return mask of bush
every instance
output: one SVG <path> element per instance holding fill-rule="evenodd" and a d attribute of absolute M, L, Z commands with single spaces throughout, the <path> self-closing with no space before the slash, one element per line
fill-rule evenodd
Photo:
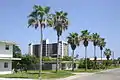
<path fill-rule="evenodd" d="M 46 57 L 44 57 L 43 56 L 42 61 L 56 61 L 56 58 Z"/>
<path fill-rule="evenodd" d="M 93 61 L 89 60 L 89 58 L 87 58 L 87 65 L 88 69 L 92 69 L 93 67 Z M 78 68 L 85 68 L 85 60 L 81 59 L 79 62 L 79 64 Z"/>
<path fill-rule="evenodd" d="M 51 61 L 51 58 L 49 57 L 42 57 L 42 61 Z"/>
<path fill-rule="evenodd" d="M 103 64 L 99 64 L 99 69 L 105 69 L 107 67 Z"/>
<path fill-rule="evenodd" d="M 72 61 L 72 57 L 68 56 L 63 56 L 62 61 Z"/>
<path fill-rule="evenodd" d="M 107 61 L 103 61 L 103 66 L 104 64 L 107 68 L 107 66 L 111 66 L 113 63 L 113 61 L 111 60 L 105 60 Z"/>
<path fill-rule="evenodd" d="M 85 68 L 84 61 L 82 58 L 79 62 L 79 64 L 78 68 Z"/>

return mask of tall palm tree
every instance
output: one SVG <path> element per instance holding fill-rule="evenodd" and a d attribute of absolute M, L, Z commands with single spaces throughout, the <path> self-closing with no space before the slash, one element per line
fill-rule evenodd
<path fill-rule="evenodd" d="M 79 37 L 77 33 L 70 33 L 68 37 L 67 36 L 68 42 L 67 40 L 68 44 L 70 44 L 72 51 L 73 49 L 72 58 L 72 71 L 74 71 L 74 52 L 76 48 L 76 46 L 79 46 Z"/>
<path fill-rule="evenodd" d="M 106 48 L 104 52 L 105 57 L 106 55 L 106 57 L 108 61 L 110 57 L 112 52 L 110 49 Z"/>
<path fill-rule="evenodd" d="M 109 63 L 108 62 L 112 52 L 110 49 L 106 48 L 104 52 L 105 57 L 106 55 L 107 61 L 107 65 L 106 63 L 107 67 Z"/>
<path fill-rule="evenodd" d="M 62 34 L 62 32 L 68 29 L 68 20 L 67 15 L 69 15 L 65 12 L 61 11 L 57 12 L 54 13 L 56 14 L 53 14 L 49 15 L 49 20 L 47 21 L 51 23 L 49 24 L 52 28 L 53 26 L 53 28 L 57 33 L 57 38 L 58 36 L 57 41 L 58 47 L 57 48 L 57 52 L 56 65 L 56 73 L 58 70 L 58 66 L 59 62 L 58 64 L 59 60 L 60 59 L 58 59 L 60 54 L 59 51 L 59 44 L 60 40 L 59 42 L 60 37 Z"/>
<path fill-rule="evenodd" d="M 91 41 L 93 42 L 94 48 L 94 59 L 95 63 L 94 66 L 96 69 L 96 62 L 97 58 L 96 53 L 96 46 L 97 46 L 99 41 L 99 37 L 98 33 L 93 33 L 91 36 Z"/>
<path fill-rule="evenodd" d="M 39 54 L 40 58 L 40 62 L 39 73 L 39 79 L 41 77 L 42 65 L 42 47 L 43 35 L 43 31 L 42 31 L 44 27 L 45 29 L 47 22 L 47 15 L 49 14 L 50 8 L 51 7 L 43 7 L 39 5 L 34 5 L 33 10 L 28 17 L 29 19 L 28 20 L 28 24 L 29 26 L 28 27 L 32 26 L 32 27 L 36 28 L 34 29 L 40 28 L 41 34 L 41 41 L 40 45 L 41 43 L 40 50 L 40 56 Z"/>
<path fill-rule="evenodd" d="M 83 42 L 83 44 L 85 48 L 85 70 L 87 70 L 87 48 L 89 43 L 90 37 L 90 32 L 87 31 L 89 30 L 84 30 L 82 31 L 81 32 L 81 36 L 80 37 Z"/>
<path fill-rule="evenodd" d="M 99 38 L 98 45 L 100 47 L 101 55 L 101 60 L 102 62 L 102 57 L 103 53 L 102 55 L 103 49 L 106 45 L 105 39 L 103 38 Z"/>

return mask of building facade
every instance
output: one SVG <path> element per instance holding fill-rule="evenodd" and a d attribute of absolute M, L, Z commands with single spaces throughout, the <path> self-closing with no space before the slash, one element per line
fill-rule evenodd
<path fill-rule="evenodd" d="M 12 60 L 22 60 L 19 58 L 13 58 L 13 45 L 15 45 L 15 43 L 6 41 L 0 41 L 0 74 L 8 74 L 12 73 Z"/>
<path fill-rule="evenodd" d="M 57 43 L 49 43 L 49 41 L 47 40 L 43 40 L 43 47 L 42 56 L 55 57 L 57 56 L 57 50 L 58 52 L 57 47 Z M 40 51 L 40 44 L 29 44 L 28 51 L 30 55 L 34 55 L 38 57 L 39 57 Z M 68 44 L 66 42 L 60 41 L 59 44 L 59 56 L 62 57 L 64 56 L 68 56 Z"/>

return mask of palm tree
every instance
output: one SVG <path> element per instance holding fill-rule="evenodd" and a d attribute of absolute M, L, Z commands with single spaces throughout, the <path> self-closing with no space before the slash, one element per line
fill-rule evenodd
<path fill-rule="evenodd" d="M 106 48 L 104 52 L 105 57 L 106 55 L 106 57 L 108 61 L 111 55 L 111 50 Z"/>
<path fill-rule="evenodd" d="M 79 37 L 77 33 L 70 33 L 68 37 L 67 36 L 68 42 L 68 44 L 70 44 L 72 51 L 73 49 L 72 58 L 72 71 L 74 71 L 74 52 L 76 48 L 76 46 L 79 46 Z"/>
<path fill-rule="evenodd" d="M 40 63 L 39 67 L 40 65 L 39 70 L 39 79 L 41 77 L 42 65 L 42 45 L 43 37 L 43 33 L 42 29 L 46 27 L 47 21 L 47 16 L 50 10 L 50 7 L 43 7 L 39 5 L 34 5 L 33 10 L 28 17 L 29 19 L 28 20 L 28 24 L 29 26 L 28 27 L 32 26 L 32 27 L 36 28 L 34 29 L 40 28 L 41 34 L 41 41 L 40 45 L 41 43 L 40 50 L 40 56 L 39 54 L 40 58 Z"/>
<path fill-rule="evenodd" d="M 106 55 L 107 61 L 107 65 L 108 67 L 108 62 L 112 52 L 111 50 L 106 48 L 104 52 L 105 57 Z"/>
<path fill-rule="evenodd" d="M 58 59 L 60 54 L 59 51 L 59 44 L 60 40 L 59 42 L 60 37 L 62 34 L 62 32 L 68 29 L 68 20 L 67 15 L 69 15 L 65 12 L 61 11 L 57 12 L 54 13 L 56 14 L 53 14 L 49 15 L 49 20 L 47 21 L 51 23 L 49 24 L 52 28 L 53 26 L 53 28 L 57 33 L 57 38 L 58 36 L 57 41 L 58 45 L 57 49 L 57 53 L 56 64 L 56 73 L 58 70 L 58 66 L 59 62 L 58 64 L 59 60 L 60 59 Z"/>
<path fill-rule="evenodd" d="M 98 43 L 99 48 L 100 46 L 101 56 L 101 62 L 102 60 L 102 53 L 103 49 L 106 45 L 105 39 L 103 38 L 99 38 Z"/>
<path fill-rule="evenodd" d="M 85 70 L 87 70 L 87 48 L 89 43 L 90 37 L 90 32 L 87 31 L 89 30 L 84 30 L 82 31 L 81 32 L 81 36 L 80 37 L 83 42 L 83 44 L 85 48 Z"/>
<path fill-rule="evenodd" d="M 96 62 L 97 58 L 96 53 L 96 46 L 98 45 L 99 37 L 98 33 L 93 33 L 91 36 L 91 41 L 93 42 L 94 48 L 94 59 L 95 63 L 94 67 L 96 68 Z"/>

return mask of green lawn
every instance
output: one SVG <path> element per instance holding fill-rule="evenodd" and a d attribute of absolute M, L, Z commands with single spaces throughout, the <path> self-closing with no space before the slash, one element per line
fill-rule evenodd
<path fill-rule="evenodd" d="M 70 70 L 63 70 L 65 71 L 61 70 L 63 71 L 59 71 L 56 73 L 57 72 L 50 70 L 48 70 L 44 71 L 46 70 L 42 71 L 42 78 L 46 79 L 55 78 L 62 78 L 74 75 L 74 73 L 78 73 L 87 72 L 91 73 L 92 72 L 96 72 L 103 71 L 101 69 L 97 70 L 99 69 L 96 70 L 88 69 L 86 72 L 85 69 L 78 69 L 73 72 Z M 27 78 L 38 79 L 38 73 L 40 72 L 37 71 L 35 71 L 31 70 L 33 71 L 23 72 L 25 71 L 16 73 L 4 75 L 0 75 L 0 77 L 7 78 Z M 109 69 L 116 68 L 112 66 L 113 67 L 109 67 Z"/>
<path fill-rule="evenodd" d="M 114 65 L 106 67 L 109 69 L 120 68 L 120 66 L 117 66 Z"/>
<path fill-rule="evenodd" d="M 37 79 L 38 77 L 38 71 L 28 71 L 27 73 L 25 72 L 20 72 L 12 74 L 2 75 L 0 75 L 0 77 L 9 78 L 30 78 Z M 62 78 L 74 75 L 75 74 L 73 74 L 70 72 L 64 71 L 60 71 L 57 73 L 54 71 L 43 71 L 42 76 L 42 78 L 46 79 L 53 78 Z"/>
<path fill-rule="evenodd" d="M 76 73 L 85 72 L 91 73 L 96 72 L 102 71 L 99 69 L 100 70 L 96 69 L 96 70 L 91 69 L 87 69 L 87 71 L 84 70 L 86 69 L 78 69 L 74 71 L 75 73 L 78 72 Z M 68 72 L 73 72 L 71 70 L 65 70 Z"/>
<path fill-rule="evenodd" d="M 57 74 L 55 71 L 47 70 L 45 71 L 43 71 L 42 74 L 42 78 L 46 79 L 53 78 L 62 78 L 74 75 L 72 71 L 70 70 L 66 70 L 57 72 Z M 24 72 L 25 71 L 11 74 L 4 75 L 0 75 L 0 77 L 9 78 L 30 78 L 37 79 L 38 77 L 38 73 L 40 72 L 36 71 L 32 71 Z M 85 69 L 79 69 L 74 71 L 74 72 L 96 72 L 100 70 L 93 70 L 87 69 L 89 70 L 85 71 Z"/>

